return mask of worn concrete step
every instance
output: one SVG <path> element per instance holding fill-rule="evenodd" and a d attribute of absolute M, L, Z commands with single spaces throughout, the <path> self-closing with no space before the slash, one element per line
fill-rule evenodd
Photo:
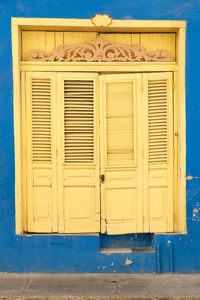
<path fill-rule="evenodd" d="M 73 296 L 51 297 L 47 296 L 33 297 L 18 297 L 10 296 L 12 297 L 6 296 L 4 297 L 0 297 L 0 300 L 189 300 L 200 300 L 200 297 L 187 297 L 189 296 L 183 297 L 145 297 L 119 296 L 102 296 L 104 297 L 93 296 L 89 297 L 85 296 Z"/>
<path fill-rule="evenodd" d="M 161 299 L 171 299 L 175 300 L 188 299 L 200 299 L 200 275 L 172 275 L 166 274 L 162 275 L 152 274 L 20 274 L 8 274 L 0 273 L 0 300 L 12 299 L 35 300 L 48 300 L 70 299 L 85 300 L 94 299 L 98 300 L 103 299 L 110 299 L 115 300 L 120 299 L 127 300 L 136 299 L 140 300 Z"/>

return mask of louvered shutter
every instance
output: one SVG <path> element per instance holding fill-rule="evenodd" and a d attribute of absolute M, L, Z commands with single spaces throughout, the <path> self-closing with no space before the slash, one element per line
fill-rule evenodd
<path fill-rule="evenodd" d="M 78 80 L 64 80 L 64 144 L 64 149 L 65 163 L 94 163 L 94 84 L 93 80 Z"/>
<path fill-rule="evenodd" d="M 51 130 L 52 126 L 51 114 L 52 110 L 51 97 L 51 80 L 44 78 L 32 78 L 31 82 L 32 102 L 32 157 L 33 163 L 51 163 L 52 159 L 52 134 Z"/>
<path fill-rule="evenodd" d="M 144 108 L 144 218 L 145 216 L 144 230 L 147 232 L 173 232 L 173 108 L 172 85 L 172 73 L 166 72 L 167 73 L 147 74 L 143 74 L 144 96 L 143 94 Z"/>
<path fill-rule="evenodd" d="M 56 206 L 57 197 L 56 192 L 56 145 L 55 141 L 56 137 L 56 128 L 55 124 L 56 112 L 56 94 L 55 96 L 56 80 L 55 73 L 46 73 L 26 72 L 26 143 L 27 175 L 27 212 L 28 216 L 27 227 L 29 232 L 53 232 L 57 231 Z"/>
<path fill-rule="evenodd" d="M 123 234 L 143 231 L 142 208 L 142 164 L 141 131 L 142 127 L 141 118 L 142 111 L 141 110 L 142 105 L 141 96 L 141 74 L 121 74 L 119 75 L 102 75 L 100 88 L 101 98 L 101 172 L 105 177 L 105 181 L 101 185 L 101 215 L 102 221 L 101 232 L 109 234 Z"/>
<path fill-rule="evenodd" d="M 59 126 L 58 149 L 59 147 L 58 169 L 59 177 L 58 184 L 59 194 L 58 196 L 60 216 L 60 222 L 59 231 L 69 233 L 92 232 L 99 232 L 100 228 L 99 191 L 99 165 L 98 158 L 99 154 L 98 143 L 98 106 L 96 92 L 97 94 L 97 75 L 73 73 L 60 73 L 58 76 L 58 95 L 60 111 Z"/>

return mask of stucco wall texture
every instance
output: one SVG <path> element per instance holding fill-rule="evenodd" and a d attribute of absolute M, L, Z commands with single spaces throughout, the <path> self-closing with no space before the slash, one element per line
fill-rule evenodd
<path fill-rule="evenodd" d="M 199 57 L 200 35 L 200 0 L 140 0 L 136 1 L 128 0 L 85 0 L 70 1 L 66 0 L 36 0 L 32 1 L 24 0 L 0 0 L 0 116 L 0 272 L 21 272 L 62 273 L 66 272 L 73 273 L 89 272 L 110 273 L 116 272 L 127 273 L 150 273 L 155 272 L 200 273 L 200 164 L 200 120 L 199 116 L 200 112 L 199 74 L 200 64 Z M 88 236 L 81 235 L 45 236 L 40 235 L 30 236 L 15 236 L 15 172 L 14 149 L 13 110 L 13 89 L 11 43 L 11 17 L 70 18 L 92 18 L 96 13 L 107 14 L 114 19 L 187 20 L 186 65 L 186 96 L 187 170 L 186 175 L 190 175 L 192 179 L 187 180 L 187 235 L 170 234 L 154 235 L 153 240 L 153 252 L 140 252 L 124 254 L 112 254 L 108 255 L 99 252 L 99 235 Z"/>

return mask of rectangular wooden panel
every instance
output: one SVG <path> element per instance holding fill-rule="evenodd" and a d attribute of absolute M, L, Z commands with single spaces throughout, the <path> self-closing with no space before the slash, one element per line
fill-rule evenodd
<path fill-rule="evenodd" d="M 26 60 L 30 51 L 34 49 L 37 49 L 46 50 L 45 37 L 45 31 L 22 31 L 21 34 L 22 34 L 21 41 L 21 56 L 22 60 Z"/>
<path fill-rule="evenodd" d="M 43 186 L 35 186 L 34 189 L 34 196 L 33 194 L 34 200 L 34 213 L 35 221 L 47 221 L 52 220 L 52 196 L 51 187 Z"/>
<path fill-rule="evenodd" d="M 152 222 L 159 221 L 157 222 L 161 221 L 162 222 L 166 217 L 166 193 L 167 195 L 166 187 L 152 187 L 150 188 L 149 189 L 149 198 L 150 216 L 150 221 L 154 221 Z"/>
<path fill-rule="evenodd" d="M 117 33 L 100 33 L 99 35 L 105 40 L 114 42 L 120 44 L 127 45 L 131 45 L 132 41 L 132 35 L 128 33 L 121 33 L 123 34 Z"/>
<path fill-rule="evenodd" d="M 52 51 L 56 47 L 61 44 L 72 45 L 78 45 L 91 41 L 96 40 L 98 35 L 102 36 L 105 40 L 114 42 L 119 44 L 131 46 L 131 45 L 138 44 L 146 48 L 149 52 L 161 49 L 165 49 L 169 50 L 172 57 L 175 61 L 176 53 L 176 34 L 174 33 L 115 33 L 108 33 L 86 32 L 71 32 L 37 31 L 22 31 L 22 45 L 21 49 L 22 53 L 22 60 L 26 60 L 28 56 L 29 51 L 35 49 L 39 49 L 47 51 Z"/>
<path fill-rule="evenodd" d="M 133 222 L 135 223 L 137 218 L 136 213 L 136 205 L 137 205 L 136 201 L 137 197 L 136 193 L 136 189 L 126 188 L 128 189 L 122 189 L 118 188 L 120 189 L 107 189 L 106 193 L 107 203 L 107 211 L 106 211 L 108 218 L 107 216 L 107 221 L 109 224 L 119 222 L 119 223 L 124 222 Z"/>
<path fill-rule="evenodd" d="M 55 47 L 55 43 L 56 39 L 55 34 L 57 33 L 53 32 L 46 32 L 45 35 L 45 49 L 47 52 L 51 52 Z"/>
<path fill-rule="evenodd" d="M 87 220 L 93 219 L 92 218 L 94 214 L 94 195 L 95 197 L 94 191 L 94 187 L 90 188 L 90 187 L 82 187 L 77 188 L 77 185 L 73 187 L 65 188 L 65 214 L 64 218 L 66 221 L 71 220 L 75 221 L 76 220 L 81 221 L 82 219 Z M 81 233 L 81 228 L 80 231 Z"/>
<path fill-rule="evenodd" d="M 83 43 L 95 40 L 97 36 L 97 33 L 95 32 L 64 32 L 64 44 L 69 45 L 79 45 Z"/>
<path fill-rule="evenodd" d="M 64 33 L 62 32 L 55 32 L 55 43 L 54 41 L 55 47 L 57 47 L 62 44 L 64 44 Z"/>
<path fill-rule="evenodd" d="M 72 168 L 68 167 L 70 168 L 65 168 L 64 173 L 64 185 L 67 186 L 78 186 L 76 185 L 83 186 L 94 186 L 95 184 L 95 169 L 93 168 L 84 168 L 79 167 L 78 169 L 76 168 Z"/>
<path fill-rule="evenodd" d="M 144 34 L 140 34 L 140 44 L 141 46 L 146 48 L 148 52 L 150 52 L 161 49 L 167 49 L 170 53 L 173 60 L 176 60 L 176 33 L 142 33 Z"/>
<path fill-rule="evenodd" d="M 96 39 L 98 33 L 94 32 L 73 32 L 41 31 L 22 31 L 21 35 L 22 34 L 21 38 L 22 42 L 21 53 L 22 60 L 26 60 L 28 56 L 29 51 L 33 50 L 34 49 L 39 49 L 50 52 L 56 47 L 62 44 L 71 45 L 81 44 L 85 42 L 91 41 Z"/>

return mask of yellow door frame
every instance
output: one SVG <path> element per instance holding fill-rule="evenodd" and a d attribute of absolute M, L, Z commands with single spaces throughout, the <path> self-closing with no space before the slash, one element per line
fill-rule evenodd
<path fill-rule="evenodd" d="M 176 133 L 178 148 L 176 162 L 178 166 L 177 171 L 177 195 L 175 206 L 177 214 L 177 223 L 175 224 L 176 232 L 181 233 L 186 233 L 186 181 L 185 177 L 186 165 L 185 108 L 185 45 L 186 25 L 186 21 L 172 21 L 123 20 L 114 20 L 110 26 L 105 28 L 105 31 L 110 32 L 176 32 L 176 62 L 148 62 L 122 63 L 118 62 L 104 63 L 87 63 L 27 62 L 21 62 L 21 30 L 46 30 L 83 31 L 102 31 L 101 27 L 94 27 L 90 19 L 86 20 L 74 19 L 52 19 L 30 18 L 12 18 L 12 38 L 13 70 L 14 94 L 13 100 L 14 106 L 14 124 L 15 146 L 15 210 L 16 226 L 15 230 L 16 234 L 22 234 L 25 230 L 25 223 L 23 210 L 26 210 L 25 200 L 23 187 L 25 178 L 25 171 L 23 159 L 22 159 L 25 154 L 25 148 L 23 143 L 24 129 L 24 119 L 23 115 L 24 107 L 25 91 L 23 78 L 25 78 L 25 71 L 59 71 L 112 72 L 120 72 L 124 71 L 129 72 L 149 72 L 174 71 L 174 87 L 175 111 L 177 111 Z"/>

